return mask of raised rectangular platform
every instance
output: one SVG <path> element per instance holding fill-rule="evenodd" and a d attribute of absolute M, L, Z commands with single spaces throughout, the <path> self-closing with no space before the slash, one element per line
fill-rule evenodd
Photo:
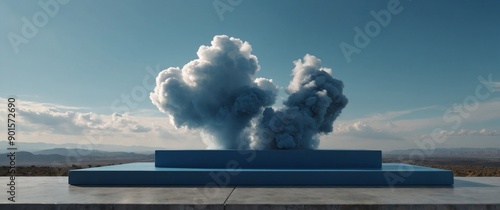
<path fill-rule="evenodd" d="M 207 185 L 218 186 L 313 186 L 399 186 L 422 185 L 430 186 L 435 185 L 453 185 L 453 171 L 397 163 L 384 163 L 381 168 L 375 169 L 243 169 L 235 165 L 231 168 L 171 168 L 157 167 L 152 163 L 134 163 L 75 170 L 69 171 L 69 184 L 74 185 L 178 185 L 203 186 Z"/>
<path fill-rule="evenodd" d="M 155 150 L 155 167 L 178 168 L 231 168 L 233 164 L 237 164 L 239 168 L 248 169 L 377 169 L 382 167 L 382 153 L 378 150 Z"/>

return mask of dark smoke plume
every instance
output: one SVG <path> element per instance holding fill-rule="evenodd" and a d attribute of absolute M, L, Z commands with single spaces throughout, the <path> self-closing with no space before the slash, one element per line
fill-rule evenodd
<path fill-rule="evenodd" d="M 200 46 L 197 53 L 198 59 L 189 62 L 181 69 L 177 67 L 171 67 L 159 73 L 154 91 L 150 95 L 150 99 L 161 111 L 168 114 L 172 123 L 177 127 L 184 127 L 201 130 L 203 139 L 209 148 L 226 149 L 312 149 L 317 148 L 319 143 L 318 135 L 328 133 L 333 130 L 333 123 L 347 103 L 347 99 L 342 93 L 343 86 L 342 81 L 332 78 L 330 69 L 320 67 L 320 60 L 313 56 L 305 55 L 303 63 L 301 60 L 295 61 L 295 67 L 293 71 L 293 79 L 287 88 L 288 98 L 284 103 L 285 107 L 281 109 L 275 110 L 269 107 L 274 104 L 277 93 L 277 89 L 270 79 L 254 77 L 260 68 L 257 57 L 251 53 L 252 49 L 249 43 L 224 35 L 214 36 L 210 46 Z"/>
<path fill-rule="evenodd" d="M 295 67 L 293 70 L 293 78 L 286 91 L 289 95 L 288 99 L 284 102 L 285 107 L 278 110 L 271 108 L 266 108 L 258 124 L 255 139 L 252 143 L 252 148 L 261 149 L 316 149 L 319 144 L 318 135 L 328 133 L 333 131 L 333 121 L 340 115 L 341 111 L 346 105 L 348 101 L 346 97 L 342 94 L 343 86 L 342 81 L 335 79 L 331 76 L 331 69 L 321 67 L 320 60 L 311 55 L 307 54 L 304 59 L 295 61 Z"/>

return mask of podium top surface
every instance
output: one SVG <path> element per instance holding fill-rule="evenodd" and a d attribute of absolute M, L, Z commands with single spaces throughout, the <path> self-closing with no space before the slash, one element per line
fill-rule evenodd
<path fill-rule="evenodd" d="M 382 160 L 382 153 L 378 150 L 155 150 L 155 167 L 180 168 L 231 168 L 235 165 L 245 169 L 372 169 L 381 168 Z"/>

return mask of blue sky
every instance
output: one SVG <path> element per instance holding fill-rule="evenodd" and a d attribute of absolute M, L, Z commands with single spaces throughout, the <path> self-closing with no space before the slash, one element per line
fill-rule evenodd
<path fill-rule="evenodd" d="M 108 144 L 148 145 L 171 148 L 204 148 L 197 132 L 172 128 L 166 115 L 158 111 L 147 96 L 131 98 L 133 106 L 125 106 L 121 97 L 152 91 L 153 76 L 147 69 L 156 72 L 169 67 L 180 67 L 197 57 L 196 52 L 200 45 L 209 45 L 214 35 L 225 34 L 250 43 L 261 67 L 258 76 L 272 79 L 277 86 L 287 87 L 294 62 L 308 53 L 321 59 L 322 65 L 333 69 L 333 76 L 343 81 L 349 103 L 334 126 L 336 131 L 323 138 L 320 148 L 359 148 L 384 149 L 415 148 L 435 129 L 442 129 L 441 135 L 450 137 L 437 147 L 500 147 L 500 14 L 498 1 L 394 1 L 388 0 L 366 1 L 267 1 L 261 0 L 217 1 L 148 1 L 114 0 L 105 1 L 5 0 L 0 2 L 0 65 L 3 80 L 0 86 L 0 97 L 17 96 L 21 108 L 20 132 L 25 138 L 19 141 L 39 141 L 59 143 L 89 142 L 88 135 L 98 135 Z M 385 27 L 378 23 L 379 29 L 358 52 L 346 57 L 342 50 L 341 43 L 355 46 L 356 26 L 366 33 L 365 26 L 376 22 L 370 11 L 379 13 L 391 9 L 400 11 L 392 14 Z M 28 37 L 23 34 L 24 18 L 35 25 L 37 32 Z M 461 112 L 450 109 L 465 102 L 473 105 Z M 20 37 L 28 42 L 13 44 L 12 36 Z M 478 97 L 475 92 L 480 85 L 480 92 L 486 97 Z M 40 5 L 49 5 L 50 14 Z M 223 7 L 230 10 L 217 13 Z M 486 78 L 482 83 L 478 77 Z M 115 107 L 127 107 L 119 110 Z"/>

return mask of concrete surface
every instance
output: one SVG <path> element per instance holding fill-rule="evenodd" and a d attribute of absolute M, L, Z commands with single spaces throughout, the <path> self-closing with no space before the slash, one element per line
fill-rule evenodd
<path fill-rule="evenodd" d="M 500 177 L 456 177 L 454 187 L 399 187 L 395 188 L 381 187 L 237 187 L 233 188 L 195 187 L 176 187 L 120 186 L 116 187 L 104 186 L 97 187 L 93 186 L 81 187 L 68 185 L 68 177 L 16 177 L 16 204 L 7 200 L 8 196 L 6 184 L 10 181 L 8 177 L 0 177 L 0 182 L 4 186 L 0 202 L 0 209 L 124 209 L 131 209 L 135 210 L 148 209 L 500 209 Z"/>

